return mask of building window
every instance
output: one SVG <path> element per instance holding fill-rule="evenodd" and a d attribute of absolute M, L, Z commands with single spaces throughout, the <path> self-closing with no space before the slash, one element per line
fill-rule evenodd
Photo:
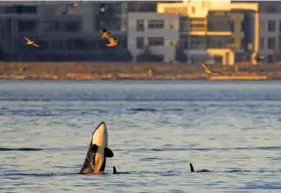
<path fill-rule="evenodd" d="M 208 41 L 206 37 L 207 36 L 191 36 L 191 45 L 190 45 L 192 49 L 205 49 L 207 45 L 208 42 L 206 41 Z"/>
<path fill-rule="evenodd" d="M 37 7 L 33 5 L 16 5 L 12 6 L 7 6 L 6 9 L 5 13 L 6 12 L 8 14 L 36 14 L 37 12 Z"/>
<path fill-rule="evenodd" d="M 68 50 L 74 50 L 75 48 L 75 41 L 73 39 L 69 39 L 65 41 L 65 45 L 64 45 L 67 51 Z"/>
<path fill-rule="evenodd" d="M 268 20 L 268 32 L 274 32 L 276 29 L 276 24 L 275 20 Z"/>
<path fill-rule="evenodd" d="M 151 46 L 163 46 L 164 44 L 164 38 L 162 37 L 148 37 L 148 45 Z"/>
<path fill-rule="evenodd" d="M 274 37 L 268 37 L 268 43 L 267 41 L 268 46 L 267 44 L 268 49 L 274 50 L 275 48 L 275 41 L 276 41 Z"/>
<path fill-rule="evenodd" d="M 264 49 L 264 38 L 260 38 L 260 49 Z"/>
<path fill-rule="evenodd" d="M 144 37 L 137 37 L 136 40 L 136 48 L 139 49 L 143 49 L 144 47 Z"/>
<path fill-rule="evenodd" d="M 24 21 L 19 21 L 18 24 L 18 31 L 21 32 L 31 32 L 36 30 L 37 22 L 34 20 L 26 20 Z"/>
<path fill-rule="evenodd" d="M 50 47 L 48 48 L 51 48 L 53 50 L 59 50 L 63 49 L 62 42 L 63 41 L 57 40 L 53 40 L 48 42 L 51 43 L 49 45 Z"/>
<path fill-rule="evenodd" d="M 189 22 L 186 20 L 182 20 L 181 18 L 180 23 L 180 32 L 187 32 L 189 28 Z"/>
<path fill-rule="evenodd" d="M 180 47 L 182 47 L 184 49 L 188 49 L 189 48 L 188 41 L 189 43 L 188 39 L 189 41 L 189 36 L 185 35 L 181 35 L 183 36 L 180 36 L 180 39 L 178 43 Z"/>
<path fill-rule="evenodd" d="M 231 47 L 235 43 L 233 39 L 229 36 L 230 37 L 216 36 L 208 36 L 207 39 L 207 44 L 208 48 L 227 48 Z M 203 44 L 202 40 L 201 38 L 201 44 Z M 199 38 L 198 41 L 200 40 Z M 199 42 L 198 43 L 199 45 Z"/>
<path fill-rule="evenodd" d="M 163 29 L 164 27 L 164 20 L 148 20 L 148 28 L 151 29 Z"/>
<path fill-rule="evenodd" d="M 136 23 L 137 27 L 137 31 L 144 31 L 144 20 L 137 20 L 137 25 Z"/>
<path fill-rule="evenodd" d="M 68 32 L 75 32 L 80 31 L 80 22 L 76 21 L 68 21 L 70 22 L 66 22 L 65 25 L 65 31 Z"/>
<path fill-rule="evenodd" d="M 60 30 L 60 27 L 59 22 L 55 21 L 43 21 L 43 31 L 46 32 L 55 32 Z"/>
<path fill-rule="evenodd" d="M 77 50 L 84 50 L 85 49 L 87 44 L 86 41 L 82 40 L 84 39 L 79 38 L 75 38 L 74 40 L 73 38 L 74 48 Z"/>

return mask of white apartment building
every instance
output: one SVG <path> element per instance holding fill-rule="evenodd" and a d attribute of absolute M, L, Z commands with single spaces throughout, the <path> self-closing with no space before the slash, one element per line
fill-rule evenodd
<path fill-rule="evenodd" d="M 138 55 L 142 53 L 145 47 L 149 47 L 150 51 L 154 54 L 163 56 L 163 61 L 168 62 L 175 60 L 175 54 L 176 46 L 179 40 L 179 28 L 180 16 L 177 14 L 161 14 L 152 12 L 146 13 L 136 12 L 134 13 L 128 13 L 128 20 L 127 43 L 127 47 L 135 61 Z"/>
<path fill-rule="evenodd" d="M 260 24 L 260 54 L 264 56 L 266 56 L 266 61 L 279 59 L 280 61 L 281 49 L 281 2 L 260 2 L 260 11 L 259 9 L 260 15 L 259 14 Z"/>

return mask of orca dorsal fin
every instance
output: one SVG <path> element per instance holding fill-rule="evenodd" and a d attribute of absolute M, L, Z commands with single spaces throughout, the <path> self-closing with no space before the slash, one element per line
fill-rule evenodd
<path fill-rule="evenodd" d="M 114 156 L 113 152 L 112 151 L 112 150 L 107 147 L 105 147 L 104 153 L 105 157 L 106 157 L 110 158 Z"/>
<path fill-rule="evenodd" d="M 117 171 L 115 166 L 113 166 L 113 174 L 117 174 Z"/>
<path fill-rule="evenodd" d="M 192 163 L 190 163 L 190 171 L 193 172 L 194 172 L 194 168 Z"/>

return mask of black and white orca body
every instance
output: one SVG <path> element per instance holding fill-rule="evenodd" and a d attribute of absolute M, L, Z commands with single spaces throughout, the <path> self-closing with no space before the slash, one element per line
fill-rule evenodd
<path fill-rule="evenodd" d="M 86 156 L 85 160 L 81 169 L 79 173 L 82 174 L 98 174 L 103 173 L 106 165 L 106 158 L 110 158 L 114 156 L 113 152 L 108 148 L 108 134 L 105 122 L 101 122 L 92 134 L 91 140 Z"/>

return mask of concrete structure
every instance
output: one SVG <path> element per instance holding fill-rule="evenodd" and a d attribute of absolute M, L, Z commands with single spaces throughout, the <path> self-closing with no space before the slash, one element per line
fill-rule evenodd
<path fill-rule="evenodd" d="M 266 60 L 268 61 L 281 60 L 281 23 L 281 2 L 276 1 L 274 2 L 259 2 L 260 7 L 259 14 L 260 12 L 259 18 L 260 16 L 260 54 L 264 56 L 266 56 Z"/>
<path fill-rule="evenodd" d="M 178 42 L 179 38 L 179 26 L 180 16 L 177 14 L 162 14 L 154 13 L 148 12 L 150 13 L 142 13 L 138 12 L 134 13 L 128 13 L 128 48 L 132 55 L 134 60 L 136 60 L 137 55 L 141 54 L 144 50 L 147 45 L 153 54 L 163 56 L 163 60 L 167 62 L 174 60 L 175 56 L 175 47 Z"/>
<path fill-rule="evenodd" d="M 181 20 L 180 26 L 180 42 L 185 42 L 185 51 L 188 56 L 189 60 L 196 61 L 203 59 L 207 61 L 209 57 L 217 58 L 221 58 L 223 64 L 233 65 L 235 61 L 244 60 L 247 56 L 252 63 L 252 64 L 256 64 L 256 59 L 259 49 L 259 24 L 258 9 L 259 7 L 257 3 L 236 2 L 232 2 L 225 0 L 187 0 L 181 3 L 158 3 L 157 10 L 158 13 L 167 13 L 180 14 L 187 18 Z M 214 42 L 219 42 L 216 46 Z M 244 28 L 240 28 L 242 24 Z"/>

